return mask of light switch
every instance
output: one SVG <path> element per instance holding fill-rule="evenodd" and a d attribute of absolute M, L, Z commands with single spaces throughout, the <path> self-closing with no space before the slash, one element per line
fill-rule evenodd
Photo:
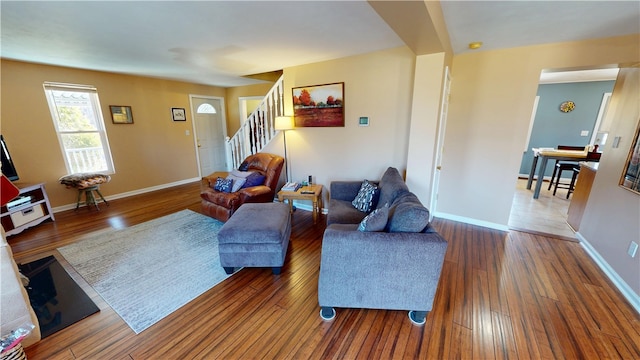
<path fill-rule="evenodd" d="M 615 136 L 612 144 L 612 148 L 618 148 L 619 146 L 619 145 L 621 138 L 620 136 L 616 136 L 616 138 Z"/>
<path fill-rule="evenodd" d="M 585 137 L 589 136 L 589 130 L 582 130 L 580 136 Z"/>
<path fill-rule="evenodd" d="M 188 136 L 190 135 L 190 131 L 189 130 L 185 130 L 185 135 Z"/>

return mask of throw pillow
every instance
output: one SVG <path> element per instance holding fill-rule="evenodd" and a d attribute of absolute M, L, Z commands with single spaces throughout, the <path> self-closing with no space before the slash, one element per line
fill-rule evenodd
<path fill-rule="evenodd" d="M 220 177 L 219 176 L 216 180 L 216 184 L 214 186 L 214 190 L 222 192 L 230 193 L 232 188 L 232 183 L 234 182 L 230 179 L 224 179 Z"/>
<path fill-rule="evenodd" d="M 238 169 L 238 170 L 243 171 L 247 171 L 248 169 L 249 164 L 246 160 L 242 162 Z"/>
<path fill-rule="evenodd" d="M 263 185 L 265 181 L 266 178 L 267 177 L 257 172 L 253 172 L 248 176 L 246 177 L 246 181 L 243 186 L 243 188 L 251 187 L 256 186 Z"/>
<path fill-rule="evenodd" d="M 231 175 L 242 178 L 246 178 L 247 177 L 253 173 L 252 171 L 242 171 L 234 169 L 234 170 L 231 171 Z"/>
<path fill-rule="evenodd" d="M 360 211 L 365 212 L 369 212 L 373 206 L 373 200 L 375 195 L 378 188 L 373 184 L 365 180 L 364 180 L 357 195 L 352 202 L 353 206 Z"/>
<path fill-rule="evenodd" d="M 228 180 L 232 180 L 232 187 L 231 192 L 235 192 L 239 190 L 243 186 L 246 181 L 246 178 L 242 177 L 234 176 L 233 174 L 229 174 L 226 179 Z"/>
<path fill-rule="evenodd" d="M 385 229 L 388 220 L 389 210 L 389 205 L 385 204 L 383 207 L 376 209 L 369 214 L 361 221 L 359 225 L 358 230 L 363 232 L 382 231 Z"/>

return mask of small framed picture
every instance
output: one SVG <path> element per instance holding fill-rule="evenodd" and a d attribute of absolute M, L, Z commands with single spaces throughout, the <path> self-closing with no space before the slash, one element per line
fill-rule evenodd
<path fill-rule="evenodd" d="M 185 108 L 172 108 L 172 120 L 175 121 L 186 121 L 186 115 Z"/>
<path fill-rule="evenodd" d="M 111 112 L 112 122 L 115 124 L 133 124 L 133 118 L 132 113 L 131 106 L 110 105 L 109 107 Z"/>

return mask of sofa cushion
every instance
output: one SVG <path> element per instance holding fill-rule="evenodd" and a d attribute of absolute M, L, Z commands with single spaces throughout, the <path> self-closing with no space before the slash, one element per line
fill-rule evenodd
<path fill-rule="evenodd" d="M 353 206 L 360 211 L 368 213 L 373 207 L 374 198 L 378 189 L 377 186 L 371 183 L 366 180 L 364 180 L 361 185 L 360 189 L 358 193 L 352 202 Z"/>
<path fill-rule="evenodd" d="M 327 226 L 334 223 L 345 224 L 359 224 L 362 220 L 367 214 L 358 210 L 354 208 L 350 201 L 341 200 L 335 199 L 330 199 L 329 208 L 330 209 L 327 216 Z"/>
<path fill-rule="evenodd" d="M 390 209 L 389 219 L 386 226 L 386 231 L 391 232 L 421 232 L 429 225 L 429 210 L 423 206 L 415 194 L 407 192 L 399 195 L 392 205 Z"/>
<path fill-rule="evenodd" d="M 366 232 L 369 231 L 383 231 L 385 228 L 388 220 L 389 212 L 389 207 L 387 203 L 383 207 L 376 209 L 366 216 L 360 223 L 358 229 L 360 231 Z"/>
<path fill-rule="evenodd" d="M 266 177 L 263 175 L 257 172 L 251 172 L 249 176 L 246 177 L 246 181 L 242 187 L 243 188 L 251 187 L 256 186 L 263 185 Z"/>
<path fill-rule="evenodd" d="M 220 177 L 218 177 L 214 185 L 214 190 L 227 193 L 231 192 L 232 186 L 232 179 L 224 179 Z"/>
<path fill-rule="evenodd" d="M 408 192 L 409 190 L 402 177 L 396 168 L 389 167 L 385 172 L 380 180 L 378 186 L 380 194 L 379 193 L 378 207 L 380 207 L 387 203 L 392 205 L 397 196 L 404 192 Z"/>

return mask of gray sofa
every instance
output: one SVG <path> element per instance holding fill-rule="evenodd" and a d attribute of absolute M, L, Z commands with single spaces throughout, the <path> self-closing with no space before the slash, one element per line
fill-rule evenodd
<path fill-rule="evenodd" d="M 429 225 L 429 212 L 409 190 L 397 169 L 389 167 L 379 181 L 370 183 L 377 185 L 379 194 L 373 201 L 373 209 L 368 213 L 355 208 L 352 202 L 360 190 L 363 181 L 335 181 L 331 183 L 327 225 L 323 238 L 318 289 L 318 295 L 321 318 L 331 320 L 335 315 L 335 308 L 362 308 L 400 310 L 409 310 L 409 317 L 414 324 L 425 324 L 427 312 L 431 311 L 448 243 Z M 358 227 L 366 216 L 370 220 L 375 216 L 381 231 L 363 231 Z M 378 222 L 382 213 L 382 223 Z"/>

